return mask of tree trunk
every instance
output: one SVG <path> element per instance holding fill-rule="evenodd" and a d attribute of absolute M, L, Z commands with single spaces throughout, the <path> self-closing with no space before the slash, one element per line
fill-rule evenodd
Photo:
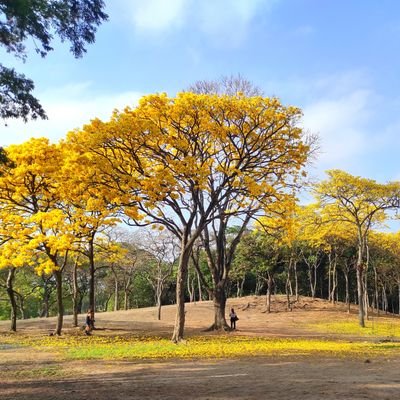
<path fill-rule="evenodd" d="M 159 280 L 157 283 L 156 292 L 156 296 L 157 314 L 157 319 L 160 320 L 161 320 L 161 306 L 162 308 L 161 300 L 163 289 L 162 282 Z"/>
<path fill-rule="evenodd" d="M 125 311 L 128 310 L 129 306 L 128 308 L 128 291 L 126 288 L 124 291 L 124 309 Z"/>
<path fill-rule="evenodd" d="M 190 281 L 190 275 L 188 272 L 187 277 L 187 288 L 189 295 L 189 302 L 193 302 L 194 300 L 194 289 L 192 285 L 193 282 Z"/>
<path fill-rule="evenodd" d="M 13 283 L 15 276 L 15 268 L 10 268 L 8 272 L 7 281 L 6 280 L 7 293 L 9 297 L 10 301 L 11 309 L 11 321 L 10 330 L 16 332 L 17 310 L 17 306 L 15 298 L 15 294 L 13 288 Z"/>
<path fill-rule="evenodd" d="M 114 311 L 118 311 L 119 307 L 119 288 L 117 276 L 115 274 L 114 280 L 115 278 L 114 289 Z"/>
<path fill-rule="evenodd" d="M 398 308 L 399 306 L 398 311 L 399 316 L 400 314 L 400 282 L 398 282 Z"/>
<path fill-rule="evenodd" d="M 331 288 L 331 279 L 332 263 L 332 259 L 331 250 L 328 255 L 328 299 L 329 303 L 331 300 L 332 289 Z"/>
<path fill-rule="evenodd" d="M 334 303 L 335 303 L 336 294 L 337 288 L 337 259 L 336 254 L 333 261 L 332 276 L 332 281 L 331 298 L 331 302 Z"/>
<path fill-rule="evenodd" d="M 266 310 L 269 314 L 271 310 L 271 297 L 273 286 L 273 279 L 272 275 L 268 273 L 267 287 L 266 302 Z"/>
<path fill-rule="evenodd" d="M 43 275 L 42 274 L 43 286 L 43 294 L 42 309 L 40 313 L 40 317 L 44 317 L 48 318 L 49 316 L 49 308 L 50 292 L 48 284 L 48 279 Z"/>
<path fill-rule="evenodd" d="M 361 327 L 365 327 L 364 312 L 364 294 L 363 269 L 363 265 L 358 263 L 356 272 L 357 276 L 357 287 L 358 295 L 359 317 L 359 324 Z"/>
<path fill-rule="evenodd" d="M 210 329 L 219 330 L 228 330 L 229 326 L 226 321 L 225 315 L 226 303 L 226 296 L 225 289 L 226 281 L 222 279 L 218 284 L 213 293 L 214 318 L 214 323 Z"/>
<path fill-rule="evenodd" d="M 378 315 L 379 315 L 379 295 L 378 280 L 378 276 L 376 267 L 374 264 L 373 268 L 374 272 L 374 297 L 375 309 Z"/>
<path fill-rule="evenodd" d="M 73 274 L 72 278 L 73 282 L 73 299 L 72 297 L 73 305 L 73 327 L 77 327 L 78 325 L 78 296 L 79 292 L 77 275 L 78 271 L 77 272 L 78 266 L 78 259 L 76 259 L 74 265 L 73 270 Z"/>
<path fill-rule="evenodd" d="M 292 309 L 290 297 L 290 277 L 291 261 L 289 265 L 288 273 L 285 286 L 285 289 L 287 301 L 287 309 L 288 311 L 292 311 Z"/>
<path fill-rule="evenodd" d="M 172 339 L 173 342 L 177 343 L 183 340 L 184 335 L 185 313 L 185 285 L 188 272 L 188 268 L 191 251 L 192 247 L 187 245 L 187 238 L 185 238 L 182 245 L 181 249 L 182 249 L 179 261 L 177 274 L 176 291 L 176 314 L 173 334 Z"/>
<path fill-rule="evenodd" d="M 348 310 L 348 313 L 350 313 L 350 302 L 349 283 L 349 271 L 347 263 L 347 260 L 345 263 L 344 277 L 345 279 L 345 302 L 347 306 Z"/>
<path fill-rule="evenodd" d="M 57 319 L 57 323 L 55 333 L 57 335 L 61 335 L 63 324 L 63 319 L 64 309 L 63 304 L 62 283 L 62 274 L 61 270 L 57 270 L 53 272 L 56 280 L 56 284 L 57 304 L 58 310 Z"/>
<path fill-rule="evenodd" d="M 202 301 L 202 290 L 200 276 L 198 272 L 196 271 L 197 278 L 198 292 L 198 300 L 201 301 Z"/>
<path fill-rule="evenodd" d="M 364 287 L 363 292 L 364 290 L 364 299 L 363 297 L 364 305 L 364 316 L 368 321 L 369 317 L 369 314 L 368 316 L 369 310 L 369 304 L 367 278 L 367 264 L 365 269 L 364 270 L 364 274 L 363 272 L 364 278 L 363 283 Z"/>
<path fill-rule="evenodd" d="M 26 319 L 26 316 L 24 304 L 24 300 L 23 296 L 17 293 L 18 303 L 18 307 L 20 311 L 20 315 L 22 320 Z"/>
<path fill-rule="evenodd" d="M 295 297 L 296 301 L 299 301 L 299 295 L 298 286 L 298 282 L 297 265 L 297 261 L 295 261 L 294 263 L 294 267 L 295 283 Z"/>
<path fill-rule="evenodd" d="M 90 274 L 89 291 L 89 307 L 91 311 L 91 318 L 93 322 L 95 319 L 95 273 L 94 250 L 94 235 L 92 235 L 89 240 L 89 244 L 88 242 L 89 247 L 88 251 L 89 265 Z"/>

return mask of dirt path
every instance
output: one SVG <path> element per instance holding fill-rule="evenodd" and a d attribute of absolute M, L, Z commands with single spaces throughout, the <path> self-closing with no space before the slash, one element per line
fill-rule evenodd
<path fill-rule="evenodd" d="M 39 399 L 44 400 L 95 399 L 99 400 L 152 399 L 266 399 L 294 400 L 305 399 L 309 400 L 360 399 L 393 399 L 398 398 L 400 387 L 399 361 L 373 360 L 369 364 L 362 360 L 348 360 L 305 358 L 293 359 L 254 358 L 250 359 L 207 361 L 186 361 L 158 363 L 139 363 L 123 362 L 113 363 L 87 362 L 78 366 L 74 364 L 72 368 L 82 368 L 82 375 L 78 377 L 49 380 L 29 380 L 0 382 L 0 399 L 5 400 L 26 400 Z"/>

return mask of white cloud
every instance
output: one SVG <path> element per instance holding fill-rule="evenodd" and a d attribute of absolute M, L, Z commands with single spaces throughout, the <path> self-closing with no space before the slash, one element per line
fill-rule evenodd
<path fill-rule="evenodd" d="M 172 28 L 182 25 L 186 7 L 190 2 L 183 0 L 145 0 L 147 1 L 140 0 L 130 1 L 131 13 L 134 24 L 137 29 L 146 32 L 152 31 L 159 32 Z"/>
<path fill-rule="evenodd" d="M 252 0 L 221 0 L 217 1 L 209 0 L 205 0 L 198 3 L 198 7 L 197 12 L 199 27 L 203 32 L 215 38 L 220 42 L 225 42 L 229 41 L 233 44 L 239 43 L 246 35 L 246 33 L 253 19 L 257 14 L 261 6 L 271 5 L 274 1 Z"/>
<path fill-rule="evenodd" d="M 245 36 L 254 18 L 262 11 L 269 11 L 272 5 L 281 0 L 145 0 L 136 0 L 130 1 L 116 0 L 109 11 L 113 19 L 129 21 L 137 31 L 146 34 L 163 35 L 167 32 L 180 29 L 188 29 L 201 32 L 207 36 L 212 37 L 214 43 L 221 43 L 234 45 L 240 43 Z"/>
<path fill-rule="evenodd" d="M 360 155 L 367 149 L 366 144 L 366 133 L 364 128 L 369 118 L 369 112 L 368 108 L 371 91 L 359 89 L 342 96 L 330 99 L 322 98 L 306 106 L 303 111 L 304 113 L 303 123 L 304 127 L 314 133 L 318 133 L 321 141 L 321 153 L 319 156 L 319 162 L 325 168 L 343 168 L 343 164 L 351 163 L 354 157 Z"/>
<path fill-rule="evenodd" d="M 136 92 L 126 92 L 109 95 L 89 96 L 87 89 L 91 84 L 86 82 L 81 84 L 73 85 L 40 94 L 38 96 L 48 116 L 48 120 L 30 121 L 26 124 L 19 120 L 7 120 L 7 126 L 0 127 L 0 145 L 5 146 L 16 143 L 21 143 L 32 137 L 48 137 L 53 141 L 57 141 L 65 136 L 68 131 L 81 127 L 92 119 L 97 117 L 101 119 L 108 119 L 111 115 L 114 109 L 122 109 L 127 106 L 135 106 L 140 98 L 143 94 Z"/>

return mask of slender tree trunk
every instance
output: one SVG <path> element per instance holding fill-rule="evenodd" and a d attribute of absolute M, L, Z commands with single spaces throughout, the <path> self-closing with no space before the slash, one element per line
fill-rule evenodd
<path fill-rule="evenodd" d="M 188 272 L 187 277 L 187 288 L 189 295 L 189 302 L 193 302 L 194 300 L 194 289 L 192 285 L 193 281 L 192 283 L 190 279 L 190 275 Z"/>
<path fill-rule="evenodd" d="M 292 311 L 292 308 L 290 299 L 289 282 L 290 284 L 289 278 L 287 278 L 285 286 L 285 290 L 287 303 L 287 309 L 288 311 Z"/>
<path fill-rule="evenodd" d="M 188 267 L 190 258 L 191 250 L 191 246 L 187 246 L 187 237 L 183 241 L 181 248 L 182 249 L 179 261 L 177 276 L 176 295 L 176 314 L 173 334 L 172 339 L 173 342 L 177 343 L 183 340 L 184 335 L 185 313 L 185 285 L 188 272 Z"/>
<path fill-rule="evenodd" d="M 21 319 L 26 319 L 26 316 L 24 304 L 24 299 L 22 295 L 18 294 L 17 299 L 18 297 L 18 306 L 20 313 Z"/>
<path fill-rule="evenodd" d="M 335 303 L 335 296 L 337 289 L 337 258 L 335 254 L 333 261 L 332 262 L 332 271 L 331 269 L 332 275 L 332 279 L 331 283 L 332 287 L 331 288 L 330 299 L 332 303 Z"/>
<path fill-rule="evenodd" d="M 114 311 L 118 311 L 119 307 L 119 284 L 116 274 L 114 277 Z"/>
<path fill-rule="evenodd" d="M 299 297 L 298 282 L 297 264 L 297 262 L 295 259 L 293 268 L 294 267 L 295 285 L 295 300 L 298 301 L 299 301 Z"/>
<path fill-rule="evenodd" d="M 369 319 L 369 305 L 368 290 L 367 271 L 367 266 L 368 268 L 367 264 L 366 267 L 364 270 L 364 278 L 363 282 L 364 288 L 364 299 L 363 297 L 364 305 L 364 315 L 367 320 Z"/>
<path fill-rule="evenodd" d="M 271 310 L 271 296 L 273 288 L 273 278 L 271 274 L 269 272 L 268 274 L 267 286 L 266 303 L 266 310 L 269 314 Z"/>
<path fill-rule="evenodd" d="M 11 310 L 11 321 L 10 330 L 16 332 L 17 310 L 17 306 L 15 297 L 15 293 L 13 289 L 13 283 L 15 276 L 15 268 L 11 267 L 13 268 L 9 268 L 6 284 L 7 289 L 7 293 L 10 300 Z"/>
<path fill-rule="evenodd" d="M 48 318 L 49 316 L 49 308 L 50 292 L 48 284 L 48 279 L 45 278 L 43 274 L 42 276 L 43 284 L 43 293 L 42 308 L 40 313 L 40 317 L 44 317 Z"/>
<path fill-rule="evenodd" d="M 78 270 L 78 258 L 77 258 L 74 263 L 72 279 L 73 281 L 73 299 L 72 297 L 73 303 L 73 327 L 77 327 L 78 325 L 78 296 L 79 292 L 78 283 L 78 276 L 77 278 Z"/>
<path fill-rule="evenodd" d="M 156 296 L 157 312 L 157 316 L 158 320 L 161 320 L 161 309 L 162 305 L 161 302 L 162 294 L 163 290 L 162 281 L 159 280 L 157 283 L 156 292 Z"/>
<path fill-rule="evenodd" d="M 240 285 L 240 293 L 239 297 L 243 297 L 244 293 L 244 286 L 246 278 L 246 275 L 244 275 Z"/>
<path fill-rule="evenodd" d="M 357 265 L 357 287 L 358 295 L 359 317 L 359 324 L 361 327 L 365 327 L 364 312 L 364 292 L 363 271 L 363 267 L 362 263 Z"/>
<path fill-rule="evenodd" d="M 198 272 L 196 271 L 197 278 L 198 292 L 198 297 L 199 301 L 202 301 L 203 299 L 202 294 L 202 290 L 200 276 Z"/>
<path fill-rule="evenodd" d="M 331 252 L 329 252 L 328 257 L 328 300 L 330 303 L 331 299 L 332 290 L 331 287 L 331 272 L 332 268 L 331 267 L 332 263 L 332 259 Z"/>
<path fill-rule="evenodd" d="M 128 291 L 126 288 L 124 291 L 124 309 L 125 311 L 128 310 Z"/>
<path fill-rule="evenodd" d="M 63 302 L 62 281 L 62 271 L 57 269 L 54 273 L 54 274 L 56 281 L 57 304 L 58 309 L 57 322 L 55 333 L 57 335 L 61 335 L 63 324 L 63 319 L 64 309 Z"/>
<path fill-rule="evenodd" d="M 92 235 L 89 239 L 88 247 L 89 269 L 90 273 L 89 290 L 89 307 L 91 310 L 91 318 L 93 322 L 95 319 L 95 273 L 94 250 L 94 235 Z"/>
<path fill-rule="evenodd" d="M 398 282 L 398 313 L 400 316 L 400 282 Z"/>
<path fill-rule="evenodd" d="M 386 285 L 385 282 L 382 286 L 382 297 L 383 309 L 385 312 L 386 315 L 388 312 L 388 302 L 386 290 Z"/>
<path fill-rule="evenodd" d="M 376 267 L 374 264 L 373 268 L 374 272 L 374 296 L 375 308 L 378 315 L 379 315 L 379 295 L 378 280 L 378 276 Z"/>

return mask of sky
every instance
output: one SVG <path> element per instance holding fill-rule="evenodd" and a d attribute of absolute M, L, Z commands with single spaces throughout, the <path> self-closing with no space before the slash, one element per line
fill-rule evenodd
<path fill-rule="evenodd" d="M 311 175 L 322 178 L 325 170 L 336 168 L 382 182 L 400 180 L 399 148 L 400 144 L 400 1 L 393 0 L 123 0 L 105 0 L 109 21 L 99 26 L 95 43 L 87 47 L 87 53 L 82 59 L 74 59 L 67 43 L 53 42 L 55 50 L 43 59 L 30 50 L 25 64 L 4 52 L 0 52 L 3 65 L 14 67 L 35 82 L 35 95 L 39 98 L 49 117 L 47 121 L 29 121 L 7 120 L 0 125 L 0 146 L 25 142 L 31 137 L 48 137 L 54 142 L 64 137 L 68 131 L 81 127 L 96 116 L 107 121 L 113 110 L 135 105 L 140 97 L 148 93 L 165 92 L 172 96 L 198 80 L 213 80 L 225 76 L 240 74 L 261 88 L 267 96 L 278 96 L 285 105 L 299 106 L 304 112 L 302 123 L 304 130 L 320 136 L 320 152 L 311 169 Z M 27 42 L 28 49 L 34 44 Z"/>

